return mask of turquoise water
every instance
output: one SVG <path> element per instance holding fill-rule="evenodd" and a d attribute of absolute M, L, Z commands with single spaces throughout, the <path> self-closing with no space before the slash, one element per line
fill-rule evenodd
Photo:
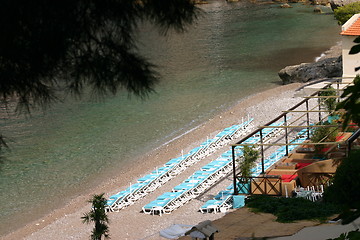
<path fill-rule="evenodd" d="M 340 40 L 339 27 L 331 14 L 314 15 L 312 7 L 297 4 L 291 9 L 280 9 L 278 5 L 242 3 L 227 4 L 223 2 L 214 1 L 202 6 L 204 13 L 197 24 L 191 27 L 187 33 L 179 35 L 172 33 L 162 38 L 155 30 L 148 26 L 142 27 L 139 39 L 141 43 L 139 47 L 158 67 L 163 78 L 156 88 L 157 92 L 144 101 L 134 97 L 129 98 L 124 92 L 100 102 L 85 96 L 79 100 L 68 98 L 61 103 L 56 104 L 46 111 L 34 111 L 30 117 L 2 113 L 1 127 L 3 135 L 7 136 L 12 150 L 6 153 L 0 172 L 0 220 L 0 234 L 5 233 L 29 221 L 40 217 L 92 185 L 98 179 L 103 179 L 109 169 L 113 171 L 121 168 L 134 157 L 157 147 L 205 121 L 249 95 L 269 88 L 278 86 L 281 82 L 277 75 L 278 71 L 287 65 L 313 61 L 315 57 Z"/>

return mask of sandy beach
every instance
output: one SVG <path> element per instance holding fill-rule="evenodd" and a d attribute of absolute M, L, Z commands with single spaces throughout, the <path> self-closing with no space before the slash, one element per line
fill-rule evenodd
<path fill-rule="evenodd" d="M 25 226 L 8 235 L 2 237 L 2 239 L 75 239 L 88 239 L 93 226 L 83 224 L 80 218 L 91 206 L 85 202 L 94 194 L 105 192 L 107 197 L 126 188 L 130 183 L 134 183 L 138 178 L 161 166 L 170 159 L 179 156 L 182 150 L 186 152 L 197 146 L 208 137 L 212 137 L 226 127 L 240 123 L 242 118 L 249 116 L 254 118 L 255 126 L 259 126 L 269 121 L 280 114 L 282 110 L 287 110 L 302 99 L 294 96 L 295 90 L 302 85 L 298 83 L 282 86 L 248 97 L 240 101 L 234 106 L 173 141 L 135 160 L 127 169 L 110 179 L 104 179 L 104 182 L 69 202 L 63 208 L 57 209 L 40 219 Z M 141 207 L 153 200 L 162 193 L 169 191 L 202 166 L 215 159 L 222 153 L 229 149 L 229 146 L 225 146 L 210 156 L 190 167 L 182 173 L 136 203 L 119 212 L 109 213 L 110 223 L 110 234 L 112 239 L 162 239 L 159 235 L 159 231 L 174 224 L 185 224 L 194 225 L 205 220 L 214 220 L 223 217 L 225 213 L 215 214 L 202 214 L 198 210 L 203 203 L 214 196 L 218 191 L 223 189 L 231 183 L 232 178 L 228 177 L 199 197 L 168 215 L 158 216 L 147 215 L 141 212 Z"/>
<path fill-rule="evenodd" d="M 115 97 L 104 104 L 94 104 L 85 100 L 77 105 L 71 100 L 60 104 L 60 108 L 52 108 L 49 115 L 22 122 L 22 128 L 16 128 L 20 125 L 15 119 L 8 129 L 10 135 L 17 131 L 16 138 L 22 140 L 25 132 L 27 137 L 13 161 L 6 165 L 10 170 L 4 171 L 2 185 L 3 218 L 0 227 L 0 239 L 89 239 L 93 226 L 82 223 L 81 218 L 91 207 L 87 201 L 95 194 L 103 193 L 108 197 L 127 188 L 141 177 L 160 167 L 170 159 L 181 156 L 229 126 L 240 123 L 249 116 L 254 118 L 254 126 L 261 126 L 303 99 L 294 94 L 302 84 L 281 85 L 281 81 L 277 76 L 276 72 L 287 65 L 311 61 L 339 38 L 338 27 L 330 14 L 314 14 L 311 7 L 300 4 L 289 10 L 245 2 L 230 4 L 225 1 L 211 1 L 203 7 L 206 14 L 197 27 L 182 35 L 170 35 L 165 39 L 158 37 L 156 32 L 144 25 L 142 42 L 147 43 L 141 47 L 162 71 L 163 75 L 161 85 L 155 87 L 159 94 L 143 103 L 125 104 L 121 97 Z M 141 213 L 141 208 L 155 199 L 164 192 L 168 192 L 196 171 L 230 149 L 228 144 L 194 165 L 133 205 L 118 212 L 109 213 L 110 239 L 162 239 L 158 232 L 174 224 L 194 225 L 204 220 L 225 221 L 217 224 L 224 229 L 229 225 L 236 226 L 245 218 L 252 218 L 251 225 L 242 225 L 242 231 L 235 236 L 268 236 L 270 231 L 274 237 L 291 234 L 304 227 L 303 222 L 293 228 L 274 225 L 273 217 L 253 214 L 243 209 L 216 214 L 202 214 L 197 210 L 208 200 L 232 183 L 232 175 L 227 177 L 195 199 L 170 214 L 152 216 Z M 259 223 L 269 223 L 269 229 L 261 233 L 257 232 Z M 269 85 L 271 89 L 243 98 L 250 93 L 263 91 Z M 234 222 L 223 217 L 236 218 Z M 275 228 L 284 232 L 274 232 Z M 254 21 L 253 12 L 257 13 Z M 163 142 L 174 139 L 160 146 Z M 330 54 L 326 52 L 319 57 Z"/>

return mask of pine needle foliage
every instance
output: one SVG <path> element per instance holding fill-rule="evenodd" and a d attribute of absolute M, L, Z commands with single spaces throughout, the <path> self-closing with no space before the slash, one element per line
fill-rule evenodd
<path fill-rule="evenodd" d="M 19 109 L 29 111 L 32 106 L 45 106 L 58 99 L 56 92 L 60 90 L 80 96 L 87 86 L 96 95 L 114 94 L 123 89 L 136 96 L 145 97 L 154 90 L 154 85 L 159 81 L 159 75 L 155 66 L 139 53 L 136 40 L 136 35 L 139 25 L 145 22 L 149 22 L 156 26 L 163 35 L 171 29 L 181 33 L 198 18 L 199 10 L 192 0 L 111 0 L 104 1 L 98 0 L 57 0 L 53 1 L 41 0 L 30 1 L 20 0 L 2 0 L 0 11 L 0 101 L 5 105 L 9 100 L 18 102 Z"/>

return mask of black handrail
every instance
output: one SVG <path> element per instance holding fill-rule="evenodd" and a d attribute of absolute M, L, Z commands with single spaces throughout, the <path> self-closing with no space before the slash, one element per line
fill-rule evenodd
<path fill-rule="evenodd" d="M 238 193 L 236 186 L 236 178 L 237 174 L 236 174 L 235 153 L 235 145 L 232 145 L 232 152 L 233 172 L 233 176 L 234 194 L 237 195 Z M 262 134 L 262 129 L 265 127 L 260 127 L 247 135 L 238 142 L 235 144 L 240 144 L 246 140 L 259 132 L 261 136 Z M 285 122 L 286 120 L 286 116 L 288 112 L 284 112 L 263 126 L 268 126 L 282 118 L 285 117 Z M 305 103 L 308 104 L 309 98 L 305 98 L 305 99 L 301 101 L 297 104 L 289 109 L 287 110 L 290 111 L 294 110 L 300 106 Z M 310 95 L 310 97 L 312 97 L 318 95 L 320 91 L 317 91 Z M 264 163 L 262 160 L 262 173 L 264 173 Z M 327 84 L 324 88 L 331 86 L 331 82 L 330 84 Z M 263 150 L 262 148 L 261 154 L 263 160 Z M 308 123 L 308 138 L 309 136 L 309 125 Z M 307 114 L 307 120 L 309 123 L 309 117 Z M 321 119 L 321 113 L 319 112 L 320 121 Z M 339 83 L 339 80 L 335 79 L 337 80 L 333 81 Z M 262 141 L 262 135 L 261 137 L 261 143 Z M 288 150 L 287 153 L 288 155 Z"/>
<path fill-rule="evenodd" d="M 240 144 L 260 131 L 263 128 L 259 128 L 250 133 L 239 141 L 237 144 Z M 264 125 L 264 126 L 268 126 L 274 123 L 285 116 L 286 114 L 287 116 L 287 112 L 285 112 L 281 114 L 280 115 L 269 122 L 265 124 Z M 307 99 L 305 99 L 303 100 L 294 106 L 287 110 L 287 111 L 291 111 L 294 110 L 309 100 Z M 316 92 L 309 96 L 314 96 L 319 92 Z"/>
<path fill-rule="evenodd" d="M 354 141 L 360 136 L 360 129 L 357 130 L 351 135 L 347 141 L 348 146 L 347 147 L 347 156 L 351 150 L 351 146 Z"/>

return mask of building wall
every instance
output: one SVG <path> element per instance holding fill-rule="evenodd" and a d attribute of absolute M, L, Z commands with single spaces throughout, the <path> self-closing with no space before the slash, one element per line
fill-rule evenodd
<path fill-rule="evenodd" d="M 360 53 L 351 55 L 349 53 L 350 49 L 356 44 L 353 42 L 357 36 L 353 36 L 343 35 L 342 38 L 342 47 L 343 67 L 343 77 L 354 77 L 359 74 L 360 74 L 360 70 L 356 71 L 355 72 L 355 67 L 360 67 Z"/>
<path fill-rule="evenodd" d="M 348 55 L 351 48 L 356 44 L 353 42 L 357 36 L 346 35 L 342 35 L 342 47 L 343 69 L 343 77 L 346 78 L 348 77 L 353 78 L 357 75 L 360 74 L 360 71 L 355 71 L 355 67 L 356 67 L 360 66 L 360 53 L 352 55 Z M 342 26 L 342 31 L 346 31 L 347 30 L 357 21 L 360 16 L 360 14 L 355 14 L 343 25 Z"/>

